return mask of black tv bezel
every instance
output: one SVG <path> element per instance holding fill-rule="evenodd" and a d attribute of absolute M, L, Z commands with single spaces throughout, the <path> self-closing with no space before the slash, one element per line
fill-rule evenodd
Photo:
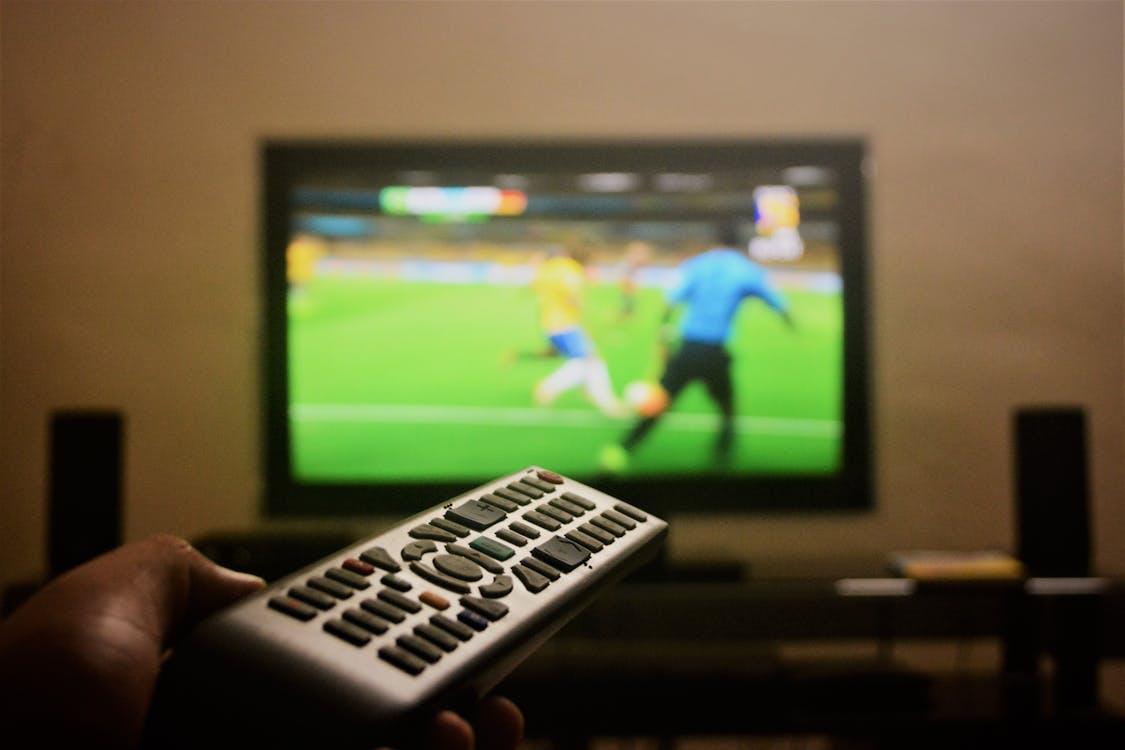
<path fill-rule="evenodd" d="M 266 140 L 261 147 L 262 221 L 262 276 L 264 295 L 264 512 L 271 517 L 350 517 L 410 513 L 465 491 L 472 484 L 441 482 L 303 483 L 292 477 L 288 407 L 286 280 L 284 264 L 270 260 L 284 255 L 290 232 L 289 192 L 300 180 L 321 175 L 380 173 L 410 169 L 476 169 L 498 173 L 555 169 L 700 171 L 743 164 L 814 165 L 834 168 L 838 176 L 840 242 L 844 316 L 843 459 L 841 470 L 831 477 L 751 476 L 621 479 L 605 476 L 583 478 L 591 484 L 662 514 L 711 512 L 862 511 L 873 507 L 869 328 L 867 282 L 867 215 L 864 167 L 866 144 L 862 138 L 663 140 L 501 140 L 485 141 Z"/>

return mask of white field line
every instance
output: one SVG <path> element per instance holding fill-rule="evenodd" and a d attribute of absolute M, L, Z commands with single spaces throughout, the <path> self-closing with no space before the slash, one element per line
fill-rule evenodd
<path fill-rule="evenodd" d="M 290 418 L 299 422 L 439 423 L 495 426 L 507 425 L 561 427 L 586 427 L 603 425 L 612 420 L 594 411 L 539 408 L 514 408 L 429 405 L 317 404 L 295 404 L 290 407 Z M 790 419 L 743 416 L 734 418 L 738 431 L 777 435 L 794 435 L 822 438 L 837 438 L 841 432 L 841 422 L 827 420 Z M 678 430 L 708 432 L 714 431 L 718 424 L 718 414 L 676 413 L 666 414 L 661 421 Z"/>

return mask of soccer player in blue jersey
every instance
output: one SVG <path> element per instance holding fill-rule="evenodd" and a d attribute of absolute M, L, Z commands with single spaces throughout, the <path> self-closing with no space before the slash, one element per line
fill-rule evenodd
<path fill-rule="evenodd" d="M 740 250 L 737 229 L 733 223 L 720 226 L 719 245 L 685 262 L 682 267 L 682 280 L 668 295 L 664 321 L 667 330 L 672 313 L 679 306 L 686 308 L 680 325 L 681 341 L 679 348 L 666 364 L 661 384 L 667 393 L 669 406 L 687 385 L 696 380 L 701 380 L 720 411 L 721 419 L 715 450 L 718 463 L 728 463 L 732 451 L 734 435 L 734 396 L 731 375 L 731 357 L 726 346 L 731 335 L 735 316 L 743 301 L 756 296 L 782 318 L 790 328 L 794 326 L 786 300 L 769 282 L 764 270 Z M 629 455 L 649 433 L 662 415 L 658 414 L 638 421 L 620 445 L 607 446 L 602 452 L 601 461 L 604 468 L 619 472 L 627 466 Z"/>

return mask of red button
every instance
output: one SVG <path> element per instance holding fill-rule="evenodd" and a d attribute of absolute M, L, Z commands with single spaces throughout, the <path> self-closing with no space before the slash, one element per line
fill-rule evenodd
<path fill-rule="evenodd" d="M 537 473 L 540 479 L 553 484 L 563 484 L 563 478 L 556 473 L 546 470 L 541 469 L 537 471 Z"/>
<path fill-rule="evenodd" d="M 342 567 L 350 571 L 364 576 L 371 575 L 375 570 L 374 566 L 357 559 L 349 558 L 343 562 Z"/>

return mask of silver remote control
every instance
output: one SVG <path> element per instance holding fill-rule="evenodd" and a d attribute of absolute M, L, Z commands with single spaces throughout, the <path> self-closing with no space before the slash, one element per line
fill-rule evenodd
<path fill-rule="evenodd" d="M 666 522 L 592 488 L 540 467 L 531 467 L 472 490 L 414 516 L 393 529 L 350 546 L 279 581 L 205 620 L 178 646 L 161 675 L 148 730 L 148 745 L 157 747 L 276 742 L 297 747 L 307 741 L 318 747 L 371 747 L 373 743 L 408 742 L 420 723 L 441 708 L 467 704 L 489 690 L 600 592 L 654 555 L 666 536 Z"/>

